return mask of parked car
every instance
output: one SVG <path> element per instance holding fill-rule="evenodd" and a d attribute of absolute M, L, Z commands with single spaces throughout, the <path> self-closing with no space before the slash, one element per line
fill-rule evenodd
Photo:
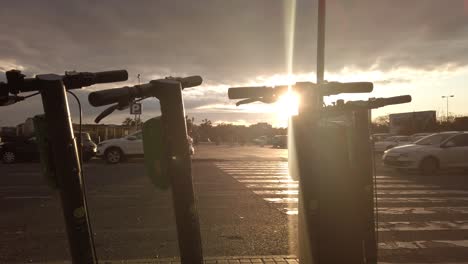
<path fill-rule="evenodd" d="M 412 143 L 411 138 L 408 136 L 393 136 L 391 137 L 384 139 L 386 140 L 375 142 L 374 145 L 374 151 L 379 152 L 383 152 L 394 147 L 408 144 Z"/>
<path fill-rule="evenodd" d="M 410 145 L 396 147 L 384 152 L 383 159 L 384 165 L 393 168 L 404 170 L 416 169 L 425 175 L 434 174 L 438 169 L 453 168 L 468 168 L 468 132 L 443 132 L 427 136 Z"/>
<path fill-rule="evenodd" d="M 277 135 L 273 137 L 272 142 L 273 147 L 280 148 L 287 148 L 288 142 L 288 136 L 286 135 Z"/>
<path fill-rule="evenodd" d="M 29 138 L 19 137 L 9 138 L 8 141 L 0 142 L 0 152 L 1 158 L 3 163 L 8 163 L 6 164 L 13 163 L 19 161 L 30 161 L 39 159 L 39 153 L 38 149 L 37 144 L 34 137 Z"/>
<path fill-rule="evenodd" d="M 425 137 L 434 134 L 432 133 L 417 133 L 410 136 L 411 137 L 411 141 L 414 142 L 415 142 Z"/>
<path fill-rule="evenodd" d="M 96 156 L 101 157 L 109 163 L 112 164 L 118 163 L 124 160 L 125 158 L 135 156 L 143 156 L 142 134 L 141 130 L 135 133 L 122 138 L 111 139 L 100 142 L 97 146 Z"/>
<path fill-rule="evenodd" d="M 83 156 L 83 161 L 88 161 L 92 159 L 96 154 L 97 149 L 97 145 L 93 142 L 89 134 L 89 133 L 82 132 L 81 135 L 82 152 Z M 79 132 L 74 132 L 74 135 L 77 140 L 77 144 L 78 144 L 79 134 Z"/>
<path fill-rule="evenodd" d="M 10 137 L 4 138 L 5 142 L 0 142 L 0 153 L 3 163 L 13 163 L 17 161 L 32 161 L 39 160 L 39 152 L 35 137 L 28 138 L 22 137 Z M 97 146 L 91 139 L 88 133 L 82 133 L 83 161 L 88 161 L 95 155 Z M 79 134 L 78 132 L 74 132 L 75 138 L 78 138 Z"/>
<path fill-rule="evenodd" d="M 390 134 L 391 133 L 375 133 L 377 134 L 372 134 L 372 139 L 375 143 L 376 142 L 382 141 L 394 135 Z"/>
<path fill-rule="evenodd" d="M 268 137 L 264 136 L 261 136 L 252 140 L 254 144 L 262 146 L 262 147 L 268 143 Z"/>
<path fill-rule="evenodd" d="M 143 142 L 142 131 L 139 131 L 132 134 L 122 138 L 112 139 L 103 141 L 98 144 L 97 149 L 96 156 L 103 158 L 107 162 L 111 164 L 115 164 L 121 162 L 126 158 L 133 157 L 144 157 Z M 191 155 L 194 155 L 193 139 L 190 137 L 188 137 L 189 147 L 189 151 Z"/>

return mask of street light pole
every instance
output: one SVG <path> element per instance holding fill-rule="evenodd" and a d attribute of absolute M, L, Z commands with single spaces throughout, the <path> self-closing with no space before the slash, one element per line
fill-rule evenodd
<path fill-rule="evenodd" d="M 454 95 L 448 95 L 446 96 L 441 96 L 441 98 L 446 98 L 446 120 L 448 123 L 449 117 L 449 99 L 450 97 L 454 97 Z"/>
<path fill-rule="evenodd" d="M 317 41 L 317 64 L 316 75 L 317 81 L 316 79 L 317 84 L 320 84 L 324 82 L 324 64 L 325 58 L 324 60 L 325 52 L 325 25 L 326 19 L 325 21 L 326 11 L 326 0 L 319 0 L 318 3 L 318 18 Z"/>

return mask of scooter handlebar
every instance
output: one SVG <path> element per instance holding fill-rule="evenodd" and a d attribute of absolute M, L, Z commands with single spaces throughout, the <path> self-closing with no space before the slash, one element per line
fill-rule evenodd
<path fill-rule="evenodd" d="M 268 87 L 236 87 L 232 88 L 228 88 L 228 95 L 229 99 L 238 99 L 255 98 L 269 96 L 273 94 L 274 90 L 274 88 Z"/>
<path fill-rule="evenodd" d="M 128 78 L 128 72 L 125 70 L 117 70 L 113 71 L 109 71 L 99 72 L 94 73 L 95 77 L 94 80 L 96 84 L 103 83 L 110 83 L 115 82 L 126 81 Z"/>
<path fill-rule="evenodd" d="M 319 85 L 321 94 L 325 96 L 329 95 L 333 95 L 343 93 L 365 93 L 372 92 L 373 90 L 373 83 L 371 82 L 353 82 L 345 83 L 335 82 L 331 82 L 329 83 L 321 84 Z"/>
<path fill-rule="evenodd" d="M 201 76 L 195 75 L 196 76 L 192 76 L 181 78 L 176 78 L 181 84 L 182 88 L 188 88 L 198 86 L 202 84 L 203 80 Z"/>
<path fill-rule="evenodd" d="M 91 73 L 93 72 L 68 72 L 64 75 L 59 75 L 49 74 L 61 79 L 67 89 L 75 89 L 102 83 L 108 83 L 128 80 L 128 74 L 126 70 L 117 70 Z M 27 92 L 38 91 L 40 88 L 40 80 L 36 77 L 41 76 L 49 76 L 47 75 L 38 75 L 33 78 L 24 78 L 24 75 L 20 71 L 13 70 L 6 72 L 8 83 L 6 86 L 9 92 L 16 94 L 20 92 Z"/>
<path fill-rule="evenodd" d="M 88 97 L 88 100 L 91 105 L 96 107 L 100 106 L 107 105 L 119 102 L 128 102 L 133 100 L 138 97 L 154 96 L 155 89 L 157 89 L 158 85 L 164 85 L 164 82 L 174 80 L 180 83 L 182 88 L 187 88 L 197 86 L 202 83 L 202 77 L 198 76 L 191 76 L 183 78 L 179 77 L 174 78 L 172 77 L 158 80 L 154 80 L 147 84 L 140 85 L 136 85 L 131 87 L 125 87 L 91 92 Z"/>
<path fill-rule="evenodd" d="M 99 91 L 91 92 L 88 96 L 88 100 L 91 105 L 95 107 L 107 105 L 115 103 L 121 101 L 129 101 L 134 99 L 133 93 L 131 87 L 121 87 L 123 88 L 108 89 Z"/>
<path fill-rule="evenodd" d="M 90 86 L 96 84 L 108 83 L 124 81 L 128 79 L 128 74 L 126 70 L 116 70 L 114 71 L 109 71 L 90 73 L 92 72 L 67 72 L 63 77 L 63 81 L 67 89 L 75 89 L 83 87 Z"/>
<path fill-rule="evenodd" d="M 371 107 L 376 108 L 385 106 L 390 105 L 400 104 L 407 103 L 412 101 L 412 97 L 409 95 L 404 95 L 402 96 L 398 96 L 386 98 L 380 98 L 374 99 L 374 100 L 369 102 L 371 106 Z"/>
<path fill-rule="evenodd" d="M 345 83 L 333 82 L 321 84 L 318 85 L 310 82 L 299 82 L 291 86 L 300 89 L 298 90 L 307 89 L 317 89 L 318 94 L 325 96 L 338 94 L 343 93 L 365 93 L 372 92 L 373 88 L 373 82 L 355 82 Z M 282 86 L 268 87 L 239 87 L 229 88 L 228 93 L 229 99 L 239 99 L 254 98 L 270 96 L 284 92 L 289 87 L 286 85 L 280 85 Z"/>

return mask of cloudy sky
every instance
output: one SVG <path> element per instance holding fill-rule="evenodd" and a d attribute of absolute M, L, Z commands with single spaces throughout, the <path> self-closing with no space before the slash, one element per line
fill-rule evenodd
<path fill-rule="evenodd" d="M 198 121 L 206 117 L 215 122 L 253 123 L 264 120 L 278 124 L 275 107 L 257 105 L 235 108 L 234 102 L 227 100 L 227 87 L 243 85 L 280 84 L 286 81 L 315 81 L 317 0 L 249 0 L 223 1 L 219 0 L 85 1 L 16 1 L 2 2 L 0 13 L 0 81 L 4 80 L 4 70 L 21 69 L 29 76 L 42 73 L 62 73 L 66 70 L 97 71 L 126 68 L 131 76 L 128 82 L 118 84 L 94 86 L 78 92 L 83 101 L 85 121 L 90 123 L 103 108 L 93 108 L 86 102 L 87 94 L 93 90 L 135 84 L 140 73 L 142 82 L 166 76 L 202 75 L 204 79 L 203 85 L 185 92 L 187 113 Z M 364 98 L 409 94 L 413 96 L 413 103 L 374 110 L 374 116 L 397 112 L 428 110 L 437 110 L 439 115 L 445 115 L 445 103 L 441 95 L 454 94 L 449 111 L 455 114 L 468 114 L 464 102 L 468 97 L 468 0 L 328 0 L 326 28 L 326 79 L 330 81 L 374 81 L 375 87 L 372 94 L 344 98 Z M 14 125 L 41 111 L 40 97 L 28 101 L 0 108 L 0 126 Z M 154 116 L 160 109 L 156 100 L 148 100 L 144 105 L 143 119 Z M 126 110 L 106 119 L 104 123 L 119 123 L 129 114 Z M 76 105 L 70 100 L 74 119 L 76 120 Z"/>

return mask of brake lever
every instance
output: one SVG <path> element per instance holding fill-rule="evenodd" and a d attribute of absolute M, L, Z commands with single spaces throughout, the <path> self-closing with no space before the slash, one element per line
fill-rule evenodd
<path fill-rule="evenodd" d="M 123 110 L 129 107 L 129 103 L 118 103 L 109 107 L 99 114 L 95 119 L 95 123 L 98 123 L 103 119 L 112 113 L 116 110 Z"/>
<path fill-rule="evenodd" d="M 243 104 L 247 104 L 255 102 L 272 103 L 276 101 L 276 98 L 274 97 L 256 97 L 254 98 L 250 98 L 239 101 L 236 104 L 236 106 L 242 105 Z"/>
<path fill-rule="evenodd" d="M 0 97 L 0 106 L 5 106 L 17 103 L 17 102 L 25 100 L 26 97 L 20 96 L 18 96 L 14 95 L 16 96 L 8 96 Z"/>
<path fill-rule="evenodd" d="M 248 98 L 250 99 L 245 99 L 240 101 L 236 103 L 236 106 L 239 106 L 243 104 L 247 104 L 252 103 L 260 100 L 258 99 L 260 98 Z"/>

